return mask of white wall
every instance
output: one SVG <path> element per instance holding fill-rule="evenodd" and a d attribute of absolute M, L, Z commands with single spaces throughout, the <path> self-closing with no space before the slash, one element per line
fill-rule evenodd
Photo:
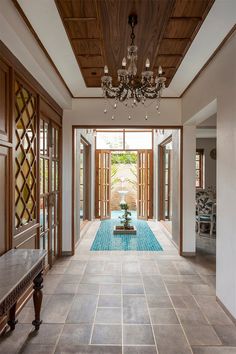
<path fill-rule="evenodd" d="M 72 164 L 72 124 L 68 124 L 68 120 L 63 119 L 63 178 L 62 201 L 62 210 L 63 219 L 62 228 L 62 250 L 64 253 L 71 252 L 72 228 Z M 80 129 L 77 134 L 77 138 L 80 139 L 81 134 L 91 145 L 91 184 L 91 217 L 93 220 L 94 214 L 94 151 L 94 140 L 91 134 L 87 134 L 85 129 Z M 79 156 L 77 156 L 77 160 L 79 160 Z M 78 198 L 80 197 L 78 192 Z"/>
<path fill-rule="evenodd" d="M 195 165 L 196 143 L 196 130 L 195 126 L 189 125 L 191 126 L 184 126 L 183 129 L 183 249 L 182 247 L 183 254 L 189 254 L 195 253 L 196 247 L 195 221 Z"/>
<path fill-rule="evenodd" d="M 108 100 L 109 104 L 105 99 L 72 99 L 72 110 L 64 110 L 64 120 L 71 120 L 72 124 L 89 125 L 130 125 L 134 126 L 135 124 L 144 126 L 157 125 L 181 125 L 181 99 L 162 99 L 160 107 L 160 115 L 155 108 L 155 102 L 147 108 L 141 104 L 136 108 L 128 110 L 122 103 L 118 104 L 117 109 L 114 109 L 110 101 Z M 115 115 L 115 120 L 111 120 L 112 115 Z M 129 113 L 133 119 L 128 120 Z M 146 122 L 145 117 L 148 113 L 148 119 Z M 107 113 L 103 114 L 106 107 Z"/>
<path fill-rule="evenodd" d="M 186 123 L 199 112 L 215 100 L 217 101 L 217 238 L 216 242 L 217 250 L 216 264 L 217 268 L 216 277 L 216 292 L 217 296 L 235 318 L 236 316 L 236 234 L 235 228 L 236 194 L 236 69 L 235 65 L 236 61 L 236 35 L 234 33 L 221 50 L 189 89 L 183 97 L 182 101 L 183 123 Z"/>

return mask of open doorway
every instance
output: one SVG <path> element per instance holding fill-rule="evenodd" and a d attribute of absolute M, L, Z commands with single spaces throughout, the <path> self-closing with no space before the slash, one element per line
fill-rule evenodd
<path fill-rule="evenodd" d="M 217 212 L 217 199 L 216 190 L 217 170 L 216 165 L 217 165 L 216 142 L 216 114 L 197 125 L 196 134 L 196 247 L 197 253 L 202 253 L 216 256 L 216 240 L 217 230 L 216 226 Z"/>
<path fill-rule="evenodd" d="M 164 129 L 158 131 L 156 137 L 157 153 L 158 157 L 157 170 L 157 185 L 158 191 L 157 195 L 158 199 L 157 214 L 157 218 L 164 227 L 165 231 L 177 247 L 181 244 L 181 215 L 182 211 L 181 192 L 181 185 L 182 181 L 181 176 L 181 163 L 182 159 L 181 148 L 181 133 L 180 129 Z"/>
<path fill-rule="evenodd" d="M 74 159 L 73 187 L 72 192 L 73 197 L 72 210 L 72 228 L 74 235 L 72 242 L 73 246 L 77 243 L 81 221 L 81 216 L 84 215 L 82 193 L 78 193 L 77 188 L 81 189 L 78 183 L 80 172 L 84 169 L 79 167 L 82 162 L 82 151 L 80 137 L 84 136 L 89 145 L 91 151 L 90 160 L 90 172 L 86 174 L 90 179 L 90 195 L 89 199 L 90 207 L 90 218 L 104 220 L 103 225 L 113 225 L 113 221 L 117 221 L 120 203 L 123 197 L 128 203 L 132 214 L 132 219 L 142 219 L 133 221 L 135 223 L 144 220 L 148 220 L 170 222 L 169 234 L 176 247 L 182 247 L 182 209 L 181 186 L 182 161 L 181 146 L 182 133 L 180 128 L 159 129 L 153 128 L 97 128 L 73 127 L 74 133 Z M 159 148 L 167 138 L 163 162 L 160 167 Z M 165 190 L 170 190 L 163 197 L 163 215 L 160 219 L 160 195 Z M 166 186 L 160 189 L 160 181 L 164 182 L 164 174 L 169 175 Z"/>
<path fill-rule="evenodd" d="M 90 219 L 91 221 L 91 205 L 92 189 L 91 184 L 92 180 L 91 176 L 92 174 L 91 165 L 92 159 L 91 148 L 93 141 L 93 136 L 86 131 L 88 130 L 77 129 L 73 129 L 73 155 L 72 159 L 73 163 L 72 198 L 72 249 L 74 250 L 80 239 L 81 235 L 81 231 L 85 226 Z"/>

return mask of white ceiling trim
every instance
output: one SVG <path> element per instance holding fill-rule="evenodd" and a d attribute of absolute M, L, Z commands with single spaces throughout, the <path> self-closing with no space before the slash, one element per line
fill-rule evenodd
<path fill-rule="evenodd" d="M 48 59 L 42 51 L 34 37 L 27 27 L 11 1 L 7 0 L 0 0 L 0 39 L 18 59 L 40 84 L 62 108 L 69 108 L 71 105 L 71 98 L 67 90 L 55 70 L 51 65 Z"/>
<path fill-rule="evenodd" d="M 236 23 L 236 0 L 216 0 L 190 47 L 183 60 L 171 83 L 171 87 L 175 89 L 177 95 L 181 95 L 201 69 L 218 47 Z"/>
<path fill-rule="evenodd" d="M 101 97 L 101 88 L 87 88 L 85 84 L 80 70 L 58 12 L 54 0 L 49 0 L 17 0 L 28 19 L 62 76 L 72 93 L 76 97 Z M 223 40 L 236 22 L 236 0 L 216 0 L 197 35 L 194 40 L 168 88 L 163 93 L 163 97 L 179 97 L 195 77 Z"/>

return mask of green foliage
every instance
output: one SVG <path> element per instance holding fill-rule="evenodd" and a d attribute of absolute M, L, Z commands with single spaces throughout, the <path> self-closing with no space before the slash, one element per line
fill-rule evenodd
<path fill-rule="evenodd" d="M 131 212 L 127 210 L 129 209 L 129 208 L 127 203 L 122 203 L 120 204 L 121 210 L 124 210 L 124 214 L 120 217 L 119 218 L 121 219 L 121 223 L 122 223 L 125 229 L 127 229 L 131 226 L 130 225 L 132 219 L 131 216 Z"/>
<path fill-rule="evenodd" d="M 120 180 L 117 176 L 116 178 L 116 175 L 118 171 L 118 166 L 116 165 L 111 165 L 111 189 L 113 190 L 116 184 L 120 182 Z"/>
<path fill-rule="evenodd" d="M 112 153 L 111 156 L 111 163 L 114 164 L 136 164 L 137 162 L 137 154 L 132 152 L 126 152 L 124 153 Z"/>
<path fill-rule="evenodd" d="M 137 190 L 137 167 L 131 166 L 130 169 L 131 174 L 136 178 L 134 179 L 132 179 L 128 178 L 127 181 L 133 188 L 136 192 Z"/>

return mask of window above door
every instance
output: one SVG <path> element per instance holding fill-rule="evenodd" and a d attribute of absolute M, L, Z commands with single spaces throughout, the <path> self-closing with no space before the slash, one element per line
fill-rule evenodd
<path fill-rule="evenodd" d="M 141 129 L 96 129 L 96 149 L 119 150 L 131 150 L 148 149 L 152 149 L 153 145 L 153 130 L 151 129 L 139 130 Z"/>

